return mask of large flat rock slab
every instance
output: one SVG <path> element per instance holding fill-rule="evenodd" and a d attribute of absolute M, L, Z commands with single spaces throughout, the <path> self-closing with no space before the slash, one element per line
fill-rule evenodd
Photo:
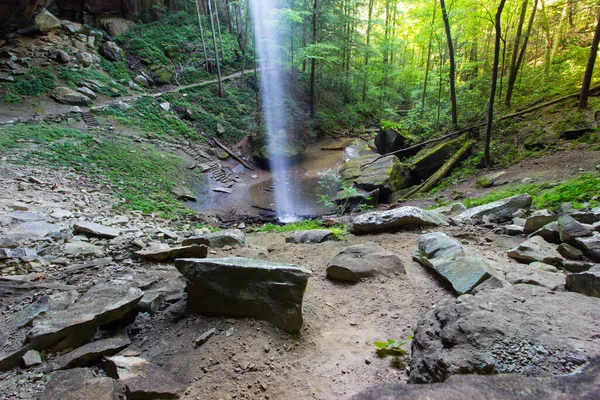
<path fill-rule="evenodd" d="M 532 377 L 513 374 L 505 374 L 492 376 L 470 375 L 452 376 L 446 382 L 427 385 L 386 384 L 375 386 L 353 396 L 350 400 L 477 400 L 481 399 L 508 400 L 518 399 L 522 400 L 559 399 L 567 400 L 590 399 L 600 398 L 600 359 L 596 358 L 578 372 L 568 375 L 548 377 Z"/>
<path fill-rule="evenodd" d="M 194 245 L 183 246 L 165 249 L 156 249 L 142 250 L 134 253 L 135 257 L 145 261 L 159 262 L 172 261 L 178 258 L 206 258 L 208 253 L 208 248 L 204 245 L 198 245 L 194 244 Z"/>
<path fill-rule="evenodd" d="M 91 369 L 84 368 L 78 368 L 65 371 L 59 371 L 54 373 L 45 389 L 40 396 L 40 400 L 119 400 L 119 394 L 117 382 L 114 379 L 106 377 L 95 377 Z"/>
<path fill-rule="evenodd" d="M 464 247 L 456 239 L 452 238 L 441 232 L 436 232 L 420 236 L 418 242 L 418 246 L 413 255 L 413 259 L 422 265 L 431 269 L 451 285 L 454 290 L 459 294 L 463 294 L 471 292 L 476 286 L 492 276 L 493 269 L 489 263 L 476 253 Z"/>
<path fill-rule="evenodd" d="M 141 399 L 172 399 L 179 398 L 181 393 L 185 390 L 185 386 L 177 382 L 176 378 L 160 367 L 149 362 L 143 358 L 133 357 L 114 356 L 106 359 L 107 364 L 105 368 L 108 375 L 119 380 L 119 382 L 125 385 L 128 399 L 132 400 Z"/>
<path fill-rule="evenodd" d="M 417 207 L 410 206 L 406 206 L 386 211 L 376 211 L 363 214 L 358 216 L 352 221 L 351 232 L 357 234 L 366 234 L 382 232 L 390 232 L 397 231 L 409 226 L 447 226 L 448 224 L 443 216 L 435 211 L 427 210 L 423 210 Z"/>
<path fill-rule="evenodd" d="M 286 235 L 285 239 L 287 243 L 301 244 L 308 243 L 320 243 L 331 240 L 335 237 L 331 230 L 323 229 L 316 229 L 314 230 L 306 230 L 296 231 Z"/>
<path fill-rule="evenodd" d="M 121 233 L 121 231 L 117 229 L 99 224 L 85 221 L 79 221 L 74 224 L 73 229 L 75 233 L 82 233 L 88 235 L 106 238 L 112 239 L 118 237 Z"/>
<path fill-rule="evenodd" d="M 406 274 L 405 267 L 398 256 L 386 250 L 371 241 L 362 245 L 348 247 L 338 253 L 329 263 L 327 267 L 327 275 L 334 280 L 353 283 L 359 282 L 361 278 L 367 278 L 379 275 L 390 276 L 394 274 Z"/>
<path fill-rule="evenodd" d="M 28 332 L 26 347 L 41 350 L 52 346 L 56 351 L 72 347 L 77 347 L 87 342 L 93 335 L 98 327 L 120 319 L 134 309 L 143 296 L 143 292 L 137 288 L 106 284 L 92 287 L 71 306 L 61 310 L 44 314 L 33 320 L 33 328 Z"/>
<path fill-rule="evenodd" d="M 536 376 L 560 375 L 573 372 L 576 368 L 600 354 L 600 299 L 569 292 L 550 292 L 546 288 L 532 285 L 517 285 L 499 289 L 482 291 L 475 295 L 464 295 L 454 299 L 447 299 L 436 305 L 416 327 L 412 344 L 411 371 L 409 381 L 413 383 L 442 382 L 451 375 L 472 373 L 483 374 L 515 373 Z"/>
<path fill-rule="evenodd" d="M 476 220 L 480 220 L 485 216 L 495 215 L 498 222 L 502 222 L 511 220 L 515 212 L 520 209 L 529 209 L 532 203 L 532 199 L 530 195 L 526 194 L 521 194 L 494 202 L 472 208 L 461 213 L 456 219 L 462 221 L 473 219 Z"/>
<path fill-rule="evenodd" d="M 564 260 L 557 250 L 557 246 L 547 242 L 540 236 L 534 236 L 520 244 L 516 247 L 508 251 L 508 256 L 522 263 L 541 262 L 559 267 L 563 266 Z"/>
<path fill-rule="evenodd" d="M 91 342 L 61 356 L 52 363 L 53 370 L 58 370 L 89 366 L 97 362 L 104 356 L 114 355 L 131 344 L 131 341 L 127 335 L 125 334 L 113 338 L 103 339 Z"/>
<path fill-rule="evenodd" d="M 398 158 L 394 156 L 381 157 L 378 155 L 365 155 L 350 160 L 345 163 L 340 170 L 341 179 L 348 184 L 363 190 L 368 191 L 379 190 L 381 195 L 385 196 L 393 192 L 409 187 L 411 183 L 410 176 L 410 172 L 408 166 L 400 162 Z"/>
<path fill-rule="evenodd" d="M 295 265 L 243 258 L 217 258 L 213 259 L 177 259 L 175 265 L 185 278 L 188 284 L 187 310 L 191 313 L 215 313 L 243 317 L 254 317 L 268 321 L 287 331 L 298 331 L 302 326 L 302 300 L 311 271 Z"/>
<path fill-rule="evenodd" d="M 195 244 L 202 245 L 207 245 L 213 248 L 221 248 L 225 246 L 231 246 L 248 247 L 248 244 L 243 233 L 239 230 L 229 230 L 227 231 L 223 231 L 210 233 L 189 238 L 184 240 L 182 244 L 183 246 L 187 246 Z"/>

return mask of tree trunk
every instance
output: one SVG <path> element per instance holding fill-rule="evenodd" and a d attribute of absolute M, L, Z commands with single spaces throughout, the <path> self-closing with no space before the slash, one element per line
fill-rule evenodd
<path fill-rule="evenodd" d="M 217 24 L 218 33 L 218 37 L 221 51 L 221 58 L 224 63 L 225 58 L 221 32 L 220 20 L 218 12 L 218 8 L 217 5 L 216 0 L 212 0 L 214 1 L 214 12 Z"/>
<path fill-rule="evenodd" d="M 550 71 L 551 59 L 552 37 L 550 32 L 549 23 L 546 12 L 545 4 L 544 0 L 541 0 L 541 15 L 542 17 L 541 22 L 541 26 L 544 33 L 545 42 L 544 53 L 544 73 L 547 77 Z"/>
<path fill-rule="evenodd" d="M 435 23 L 435 19 L 437 4 L 437 0 L 434 0 L 432 17 L 430 29 L 431 29 L 430 33 L 428 46 L 426 67 L 423 87 L 423 91 L 421 105 L 421 115 L 423 115 L 425 104 L 427 88 L 431 58 L 432 45 L 434 28 Z"/>
<path fill-rule="evenodd" d="M 518 69 L 517 68 L 517 62 L 519 51 L 522 34 L 522 30 L 524 23 L 527 10 L 527 6 L 528 0 L 523 0 L 517 26 L 517 30 L 513 48 L 511 56 L 511 60 L 509 70 L 509 75 L 505 100 L 505 105 L 510 106 L 513 88 L 516 81 Z"/>
<path fill-rule="evenodd" d="M 492 74 L 491 89 L 488 107 L 487 123 L 486 127 L 484 156 L 486 167 L 491 170 L 492 164 L 490 153 L 491 131 L 492 133 L 493 116 L 495 96 L 498 74 L 498 68 L 500 52 L 501 32 L 501 16 L 506 0 L 501 0 L 495 17 L 495 32 L 496 30 L 494 53 L 494 57 L 492 69 Z"/>
<path fill-rule="evenodd" d="M 452 126 L 452 130 L 457 130 L 457 106 L 455 86 L 455 77 L 456 71 L 454 55 L 454 49 L 452 40 L 449 20 L 447 11 L 445 3 L 445 0 L 440 0 L 443 18 L 447 40 L 448 49 L 449 53 L 450 71 L 449 75 L 450 85 L 451 108 Z"/>
<path fill-rule="evenodd" d="M 211 3 L 211 0 L 208 0 L 208 9 L 210 17 L 211 29 L 213 44 L 215 55 L 215 61 L 217 69 L 218 81 L 218 96 L 223 98 L 223 94 L 222 79 L 220 66 L 219 59 L 219 55 L 217 46 L 217 42 L 215 30 L 214 21 Z"/>
<path fill-rule="evenodd" d="M 364 74 L 362 93 L 362 101 L 365 102 L 366 100 L 367 89 L 368 79 L 368 70 L 370 50 L 369 48 L 370 44 L 372 24 L 372 17 L 374 4 L 374 0 L 369 0 L 368 11 L 368 16 L 366 38 L 365 63 L 364 66 L 365 67 Z"/>
<path fill-rule="evenodd" d="M 316 90 L 315 86 L 316 70 L 316 58 L 312 56 L 311 63 L 310 90 L 310 108 L 311 118 L 315 120 L 316 114 Z M 312 41 L 313 45 L 317 43 L 317 18 L 318 0 L 313 0 L 312 21 Z"/>
<path fill-rule="evenodd" d="M 579 101 L 579 109 L 586 109 L 588 105 L 588 99 L 592 78 L 595 63 L 599 45 L 600 41 L 600 14 L 599 12 L 594 36 L 586 69 L 584 76 L 581 93 Z"/>
<path fill-rule="evenodd" d="M 199 27 L 201 38 L 203 54 L 205 62 L 205 67 L 209 69 L 209 63 L 205 40 L 201 18 L 200 8 L 198 2 L 198 0 L 194 0 L 196 10 Z"/>
<path fill-rule="evenodd" d="M 565 2 L 558 28 L 552 51 L 552 52 L 550 57 L 552 61 L 557 55 L 564 36 L 564 33 L 567 25 L 569 13 L 570 13 L 571 0 L 565 0 Z"/>

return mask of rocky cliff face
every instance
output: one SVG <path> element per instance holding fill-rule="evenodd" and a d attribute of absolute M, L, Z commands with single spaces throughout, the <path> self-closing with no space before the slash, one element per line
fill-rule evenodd
<path fill-rule="evenodd" d="M 11 31 L 26 27 L 31 23 L 33 19 L 41 10 L 49 5 L 50 0 L 3 0 L 0 4 L 0 37 Z"/>
<path fill-rule="evenodd" d="M 103 17 L 121 17 L 131 20 L 137 19 L 145 9 L 152 9 L 156 6 L 166 6 L 170 12 L 175 9 L 175 0 L 169 0 L 3 0 L 0 4 L 0 38 L 8 33 L 30 26 L 35 16 L 44 8 L 49 8 L 58 17 L 92 25 L 96 25 L 97 19 Z"/>

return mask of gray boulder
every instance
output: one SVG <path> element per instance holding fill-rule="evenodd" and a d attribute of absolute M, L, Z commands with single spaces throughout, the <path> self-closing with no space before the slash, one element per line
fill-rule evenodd
<path fill-rule="evenodd" d="M 127 389 L 128 399 L 170 399 L 179 398 L 181 393 L 185 390 L 185 386 L 179 383 L 175 377 L 160 367 L 149 362 L 143 358 L 135 357 L 114 356 L 106 359 L 105 369 L 108 376 L 119 380 Z"/>
<path fill-rule="evenodd" d="M 563 214 L 558 217 L 558 226 L 560 237 L 561 242 L 571 242 L 575 239 L 581 237 L 585 237 L 592 236 L 592 231 L 588 228 L 567 214 Z"/>
<path fill-rule="evenodd" d="M 82 233 L 87 235 L 100 237 L 112 239 L 117 237 L 121 234 L 120 230 L 95 223 L 83 221 L 79 221 L 74 224 L 73 229 L 75 233 Z"/>
<path fill-rule="evenodd" d="M 107 60 L 112 61 L 120 61 L 124 56 L 124 52 L 116 43 L 111 41 L 106 41 L 100 48 L 100 54 L 104 56 Z"/>
<path fill-rule="evenodd" d="M 571 260 L 582 260 L 583 258 L 583 252 L 580 250 L 566 243 L 562 243 L 562 244 L 558 246 L 557 251 L 564 257 Z"/>
<path fill-rule="evenodd" d="M 296 231 L 289 234 L 285 237 L 286 242 L 289 243 L 299 244 L 304 243 L 321 243 L 327 241 L 332 240 L 334 236 L 332 230 L 320 229 L 318 230 L 310 230 Z"/>
<path fill-rule="evenodd" d="M 61 225 L 44 222 L 40 221 L 38 222 L 26 222 L 16 226 L 8 232 L 8 236 L 22 238 L 41 238 L 52 235 L 60 233 L 61 230 L 64 229 Z"/>
<path fill-rule="evenodd" d="M 62 25 L 61 21 L 48 11 L 48 10 L 44 9 L 35 17 L 35 24 L 39 30 L 43 33 L 47 33 L 60 28 Z"/>
<path fill-rule="evenodd" d="M 372 242 L 349 247 L 339 252 L 329 263 L 327 267 L 327 275 L 334 280 L 356 283 L 362 278 L 367 278 L 379 275 L 389 276 L 393 274 L 406 274 L 405 268 L 398 256 L 384 249 Z"/>
<path fill-rule="evenodd" d="M 448 224 L 443 216 L 434 211 L 426 210 L 411 206 L 405 206 L 386 211 L 376 211 L 363 214 L 356 217 L 352 220 L 351 232 L 357 234 L 365 234 L 396 231 L 409 226 L 447 226 Z"/>
<path fill-rule="evenodd" d="M 208 253 L 208 248 L 204 245 L 194 245 L 184 246 L 165 249 L 153 249 L 137 251 L 133 255 L 135 257 L 145 261 L 159 262 L 172 261 L 178 258 L 206 258 Z"/>
<path fill-rule="evenodd" d="M 225 246 L 231 246 L 248 247 L 248 243 L 247 243 L 243 233 L 239 230 L 230 230 L 228 231 L 222 231 L 201 235 L 186 239 L 182 242 L 183 246 L 188 246 L 194 244 L 203 244 L 208 245 L 212 248 L 221 248 Z"/>
<path fill-rule="evenodd" d="M 82 400 L 86 399 L 103 400 L 119 400 L 119 394 L 117 382 L 111 378 L 104 377 L 96 378 L 92 370 L 85 368 L 76 368 L 71 370 L 55 372 L 52 376 L 46 387 L 40 396 L 40 400 Z"/>
<path fill-rule="evenodd" d="M 572 374 L 568 375 L 545 377 L 533 377 L 514 374 L 505 374 L 493 376 L 469 375 L 460 375 L 452 376 L 444 382 L 427 385 L 409 385 L 398 383 L 377 385 L 353 396 L 350 400 L 475 400 L 479 399 L 512 400 L 516 399 L 525 400 L 554 399 L 572 400 L 600 398 L 600 359 L 596 358 Z"/>
<path fill-rule="evenodd" d="M 527 194 L 521 194 L 491 203 L 472 208 L 460 214 L 457 218 L 457 220 L 462 221 L 473 219 L 478 220 L 482 220 L 484 216 L 488 216 L 492 215 L 496 216 L 498 222 L 503 222 L 512 220 L 514 213 L 520 209 L 527 209 L 531 206 L 532 200 L 531 196 Z"/>
<path fill-rule="evenodd" d="M 568 275 L 566 281 L 568 290 L 574 292 L 583 294 L 587 296 L 600 297 L 600 265 L 596 265 L 586 272 L 576 273 Z"/>
<path fill-rule="evenodd" d="M 54 99 L 59 103 L 69 105 L 86 106 L 90 106 L 93 101 L 88 97 L 80 93 L 74 91 L 66 87 L 56 87 L 50 96 Z"/>
<path fill-rule="evenodd" d="M 439 213 L 445 217 L 454 217 L 467 210 L 467 208 L 461 203 L 453 203 L 453 204 L 437 208 L 433 210 Z"/>
<path fill-rule="evenodd" d="M 524 233 L 529 234 L 537 231 L 542 228 L 546 225 L 557 220 L 557 215 L 551 211 L 547 210 L 537 210 L 532 213 L 530 217 L 526 221 L 524 227 Z"/>
<path fill-rule="evenodd" d="M 535 266 L 518 264 L 520 265 L 511 265 L 504 271 L 506 280 L 513 285 L 522 284 L 536 285 L 544 287 L 551 291 L 565 291 L 565 276 L 562 272 L 558 273 L 551 271 L 546 271 L 536 268 Z"/>
<path fill-rule="evenodd" d="M 378 155 L 367 155 L 352 159 L 345 163 L 340 170 L 340 174 L 343 181 L 360 189 L 367 191 L 379 190 L 380 196 L 386 196 L 391 193 L 411 186 L 408 167 L 399 161 L 398 157 L 392 156 L 381 157 Z"/>
<path fill-rule="evenodd" d="M 562 267 L 567 271 L 575 273 L 583 272 L 588 270 L 595 265 L 591 262 L 586 260 L 579 261 L 571 260 L 564 260 L 563 265 Z"/>
<path fill-rule="evenodd" d="M 412 347 L 411 371 L 409 381 L 413 383 L 428 383 L 445 381 L 450 375 L 475 373 L 487 375 L 502 373 L 513 373 L 536 376 L 544 376 L 571 373 L 578 367 L 594 357 L 600 355 L 600 342 L 589 339 L 597 334 L 597 325 L 589 322 L 600 319 L 600 299 L 569 292 L 549 292 L 546 288 L 533 285 L 517 285 L 501 289 L 483 291 L 475 295 L 464 295 L 454 299 L 447 299 L 436 305 L 416 327 Z"/>
<path fill-rule="evenodd" d="M 79 52 L 77 55 L 77 59 L 81 64 L 84 68 L 88 68 L 93 65 L 93 59 L 91 54 L 86 52 Z"/>
<path fill-rule="evenodd" d="M 175 266 L 186 279 L 188 286 L 187 311 L 194 313 L 216 313 L 241 317 L 253 317 L 266 320 L 287 331 L 298 331 L 302 326 L 302 300 L 311 271 L 294 265 L 242 258 L 221 258 L 219 259 L 179 259 L 175 261 Z"/>
<path fill-rule="evenodd" d="M 439 276 L 449 283 L 455 291 L 459 294 L 469 293 L 478 285 L 492 276 L 493 268 L 482 257 L 470 250 L 465 248 L 455 239 L 448 237 L 446 234 L 439 232 L 422 235 L 418 241 L 418 246 L 413 255 L 413 259 L 425 267 L 433 269 Z"/>
<path fill-rule="evenodd" d="M 540 236 L 534 236 L 512 249 L 508 251 L 508 256 L 522 263 L 528 263 L 536 261 L 560 267 L 562 266 L 564 261 L 560 254 L 557 250 L 557 246 L 554 245 L 547 242 Z"/>
<path fill-rule="evenodd" d="M 124 349 L 132 343 L 128 336 L 124 334 L 113 338 L 103 339 L 91 342 L 63 355 L 51 363 L 53 370 L 58 370 L 89 366 L 100 360 L 105 356 L 110 356 L 115 354 Z"/>
<path fill-rule="evenodd" d="M 561 243 L 559 230 L 557 222 L 551 222 L 540 229 L 532 233 L 528 237 L 530 238 L 536 236 L 540 236 L 546 241 L 550 243 L 557 244 Z"/>
<path fill-rule="evenodd" d="M 581 249 L 586 256 L 590 259 L 595 262 L 600 262 L 600 236 L 596 235 L 591 237 L 580 237 L 575 239 L 575 246 Z"/>

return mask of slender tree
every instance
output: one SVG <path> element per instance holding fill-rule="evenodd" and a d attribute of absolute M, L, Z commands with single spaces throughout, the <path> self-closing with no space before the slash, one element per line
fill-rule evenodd
<path fill-rule="evenodd" d="M 205 66 L 208 70 L 209 66 L 209 63 L 204 34 L 202 25 L 200 7 L 199 8 L 198 0 L 194 0 L 197 17 L 198 21 L 201 38 L 203 54 L 205 62 Z"/>
<path fill-rule="evenodd" d="M 591 84 L 593 72 L 600 41 L 600 12 L 599 12 L 594 36 L 591 48 L 583 81 L 581 94 L 579 100 L 579 109 L 586 109 L 588 105 L 589 92 Z"/>
<path fill-rule="evenodd" d="M 455 83 L 456 68 L 455 63 L 454 48 L 451 33 L 450 24 L 446 7 L 445 0 L 440 0 L 441 9 L 444 23 L 447 40 L 448 51 L 450 66 L 449 78 L 450 84 L 451 110 L 452 126 L 452 130 L 457 130 L 457 105 Z"/>
<path fill-rule="evenodd" d="M 372 19 L 374 4 L 374 0 L 369 0 L 368 9 L 368 16 L 366 36 L 366 43 L 364 61 L 364 73 L 363 80 L 362 97 L 362 101 L 364 102 L 366 101 L 368 78 L 369 74 L 368 65 L 369 67 L 370 44 L 371 39 Z"/>
<path fill-rule="evenodd" d="M 316 58 L 314 55 L 311 59 L 310 86 L 310 109 L 311 117 L 313 120 L 316 116 L 316 89 L 315 85 L 316 73 Z M 313 0 L 312 19 L 312 41 L 313 45 L 317 45 L 317 22 L 318 0 Z"/>
<path fill-rule="evenodd" d="M 224 49 L 222 39 L 220 21 L 217 3 L 216 0 L 213 0 L 214 4 L 214 11 L 217 24 L 217 28 L 220 47 L 221 53 L 221 58 L 224 63 L 225 58 L 224 53 Z"/>
<path fill-rule="evenodd" d="M 485 141 L 484 156 L 486 167 L 491 170 L 492 164 L 490 153 L 491 134 L 492 130 L 495 97 L 498 75 L 498 69 L 500 54 L 501 36 L 501 16 L 506 0 L 501 0 L 496 13 L 495 20 L 495 35 L 494 58 L 492 68 L 491 88 L 488 107 L 487 122 L 485 136 Z"/>
<path fill-rule="evenodd" d="M 437 0 L 434 0 L 433 5 L 433 10 L 431 23 L 431 27 L 428 45 L 426 66 L 423 87 L 423 92 L 421 102 L 421 114 L 423 114 L 425 106 L 425 101 L 426 97 L 428 80 L 431 60 L 432 45 L 434 29 L 436 12 L 437 4 Z"/>
<path fill-rule="evenodd" d="M 222 79 L 219 59 L 219 54 L 217 46 L 217 41 L 214 22 L 213 13 L 211 4 L 211 0 L 208 0 L 208 9 L 210 18 L 212 38 L 215 55 L 215 61 L 217 70 L 218 82 L 218 96 L 223 98 L 223 94 Z"/>

